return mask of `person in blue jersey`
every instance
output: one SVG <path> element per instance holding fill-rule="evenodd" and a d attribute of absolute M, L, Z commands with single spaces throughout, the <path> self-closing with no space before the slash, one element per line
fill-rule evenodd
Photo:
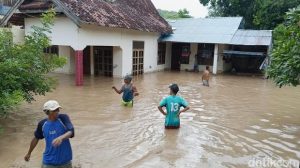
<path fill-rule="evenodd" d="M 29 161 L 32 152 L 38 143 L 40 139 L 45 139 L 45 150 L 43 156 L 42 168 L 72 168 L 72 162 L 71 164 L 72 156 L 72 152 L 71 145 L 69 139 L 74 137 L 74 129 L 73 125 L 70 120 L 68 115 L 64 114 L 59 114 L 61 107 L 57 101 L 53 100 L 48 100 L 44 105 L 43 110 L 48 117 L 39 122 L 37 127 L 34 133 L 34 136 L 31 142 L 28 152 L 24 157 L 25 161 Z"/>
<path fill-rule="evenodd" d="M 116 93 L 120 94 L 123 93 L 122 98 L 122 103 L 125 107 L 126 106 L 132 107 L 133 105 L 133 101 L 134 97 L 139 95 L 139 94 L 136 87 L 132 84 L 132 77 L 130 75 L 126 75 L 124 79 L 124 84 L 119 91 L 114 85 L 112 88 L 113 89 L 114 89 Z"/>
<path fill-rule="evenodd" d="M 165 128 L 168 129 L 176 129 L 180 127 L 180 114 L 188 110 L 189 109 L 189 105 L 188 104 L 182 97 L 176 95 L 178 94 L 179 88 L 177 84 L 173 84 L 169 86 L 170 91 L 170 95 L 162 100 L 159 105 L 158 108 L 161 113 L 166 116 L 165 121 Z M 163 108 L 164 106 L 166 109 L 166 113 Z M 180 108 L 183 107 L 183 109 Z"/>

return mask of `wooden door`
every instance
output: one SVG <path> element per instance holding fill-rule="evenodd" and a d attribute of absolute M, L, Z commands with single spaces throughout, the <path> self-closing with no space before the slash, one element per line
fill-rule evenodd
<path fill-rule="evenodd" d="M 133 49 L 133 62 L 132 75 L 135 76 L 140 75 L 144 73 L 144 50 L 142 49 Z"/>

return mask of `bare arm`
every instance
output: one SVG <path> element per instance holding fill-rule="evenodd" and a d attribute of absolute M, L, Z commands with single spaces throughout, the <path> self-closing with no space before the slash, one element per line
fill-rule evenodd
<path fill-rule="evenodd" d="M 111 88 L 114 89 L 116 93 L 121 94 L 123 91 L 121 89 L 119 90 L 114 86 Z"/>
<path fill-rule="evenodd" d="M 158 106 L 159 111 L 164 115 L 166 116 L 167 114 L 163 109 L 161 106 Z"/>
<path fill-rule="evenodd" d="M 55 147 L 59 146 L 62 142 L 64 140 L 71 138 L 73 133 L 72 131 L 69 131 L 64 134 L 58 137 L 52 141 L 52 145 Z"/>
<path fill-rule="evenodd" d="M 138 96 L 139 94 L 136 87 L 134 86 L 132 87 L 134 96 Z"/>
<path fill-rule="evenodd" d="M 181 110 L 180 111 L 178 114 L 179 115 L 184 112 L 185 112 L 191 108 L 188 106 L 183 109 Z"/>
<path fill-rule="evenodd" d="M 29 148 L 28 152 L 24 158 L 25 161 L 29 161 L 30 159 L 31 154 L 32 152 L 35 148 L 38 143 L 39 139 L 38 139 L 35 137 L 34 137 L 31 142 L 30 144 L 30 148 Z"/>

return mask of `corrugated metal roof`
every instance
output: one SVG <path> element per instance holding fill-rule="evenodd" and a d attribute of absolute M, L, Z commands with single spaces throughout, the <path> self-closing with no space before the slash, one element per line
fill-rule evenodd
<path fill-rule="evenodd" d="M 234 55 L 249 56 L 263 56 L 266 55 L 262 52 L 253 52 L 239 51 L 225 50 L 224 49 L 223 54 L 230 55 Z"/>
<path fill-rule="evenodd" d="M 162 39 L 162 41 L 178 42 L 201 43 L 210 43 L 225 44 L 230 43 L 233 36 L 239 28 L 242 21 L 242 17 L 216 17 L 212 18 L 201 18 L 193 19 L 195 18 L 188 19 L 184 19 L 169 22 L 174 30 L 174 33 Z"/>
<path fill-rule="evenodd" d="M 2 5 L 0 5 L 0 15 L 4 15 L 8 12 L 11 7 Z"/>
<path fill-rule="evenodd" d="M 259 45 L 268 46 L 271 44 L 272 40 L 272 31 L 270 30 L 237 30 L 230 43 L 230 44 L 237 45 Z"/>

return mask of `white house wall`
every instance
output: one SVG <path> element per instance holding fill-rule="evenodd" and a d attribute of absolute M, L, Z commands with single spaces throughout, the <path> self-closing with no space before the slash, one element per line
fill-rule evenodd
<path fill-rule="evenodd" d="M 114 63 L 114 71 L 113 75 L 117 77 L 124 76 L 127 74 L 131 74 L 132 70 L 132 46 L 133 41 L 144 41 L 144 73 L 160 70 L 158 69 L 163 69 L 167 66 L 163 65 L 157 66 L 157 41 L 159 37 L 159 33 L 153 33 L 122 29 L 113 28 L 109 28 L 94 26 L 86 26 L 79 28 L 69 19 L 66 17 L 57 17 L 55 20 L 51 35 L 49 35 L 52 41 L 52 45 L 66 46 L 70 46 L 75 50 L 83 50 L 87 46 L 113 46 L 114 48 L 113 65 Z M 30 26 L 37 25 L 41 25 L 39 18 L 25 18 L 25 33 L 28 34 L 32 30 Z M 58 70 L 58 72 L 67 72 L 67 66 L 62 69 Z M 71 51 L 70 53 L 70 64 L 72 64 L 71 59 L 73 56 Z M 70 69 L 70 72 L 75 72 L 71 69 Z M 72 68 L 74 67 L 68 66 Z"/>
<path fill-rule="evenodd" d="M 113 76 L 116 77 L 122 77 L 122 49 L 120 47 L 116 46 L 114 47 L 113 48 L 113 55 L 114 53 L 113 60 Z"/>
<path fill-rule="evenodd" d="M 74 52 L 72 52 L 72 48 L 68 46 L 59 46 L 59 55 L 60 57 L 64 57 L 66 60 L 67 61 L 65 65 L 64 66 L 64 67 L 56 69 L 55 72 L 67 74 L 73 74 L 75 71 L 74 57 L 70 54 Z"/>
<path fill-rule="evenodd" d="M 66 46 L 70 46 L 74 49 L 77 49 L 78 47 L 78 29 L 76 25 L 69 19 L 65 17 L 56 17 L 54 23 L 54 24 L 51 30 L 53 32 L 48 36 L 50 37 L 52 41 L 52 45 L 59 45 Z M 27 34 L 32 31 L 31 27 L 34 25 L 37 26 L 41 26 L 41 23 L 39 18 L 25 18 L 25 34 Z"/>
<path fill-rule="evenodd" d="M 22 44 L 25 40 L 25 33 L 24 29 L 19 28 L 21 27 L 15 26 L 10 27 L 12 28 L 0 28 L 0 31 L 10 31 L 12 33 L 13 39 L 13 43 L 18 44 Z"/>
<path fill-rule="evenodd" d="M 17 44 L 20 44 L 24 42 L 25 40 L 25 30 L 20 28 L 21 27 L 16 26 L 12 26 L 11 31 L 13 35 L 13 42 Z"/>

